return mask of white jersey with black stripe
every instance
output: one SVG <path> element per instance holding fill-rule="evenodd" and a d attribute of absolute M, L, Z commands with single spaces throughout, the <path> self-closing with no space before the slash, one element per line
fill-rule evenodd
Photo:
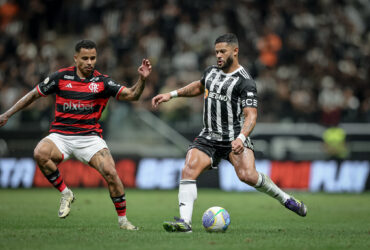
<path fill-rule="evenodd" d="M 233 72 L 229 73 L 225 73 L 215 65 L 206 68 L 201 81 L 205 88 L 203 115 L 203 128 L 200 135 L 210 140 L 219 141 L 231 141 L 235 139 L 240 132 L 244 120 L 244 116 L 242 110 L 246 107 L 250 107 L 257 108 L 257 93 L 256 84 L 245 69 L 241 66 Z"/>

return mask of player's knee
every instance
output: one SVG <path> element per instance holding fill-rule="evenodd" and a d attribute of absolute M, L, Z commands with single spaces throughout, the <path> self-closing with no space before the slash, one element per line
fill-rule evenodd
<path fill-rule="evenodd" d="M 34 150 L 34 158 L 39 165 L 45 163 L 49 160 L 50 160 L 50 150 L 45 147 L 41 146 L 42 147 L 36 147 Z"/>
<path fill-rule="evenodd" d="M 197 171 L 196 170 L 196 166 L 192 164 L 186 164 L 182 171 L 182 178 L 185 179 L 193 179 L 197 177 L 198 176 L 195 176 Z"/>
<path fill-rule="evenodd" d="M 244 170 L 238 171 L 237 175 L 240 180 L 245 183 L 249 185 L 253 186 L 257 183 L 258 177 L 257 173 L 254 169 L 252 170 Z"/>

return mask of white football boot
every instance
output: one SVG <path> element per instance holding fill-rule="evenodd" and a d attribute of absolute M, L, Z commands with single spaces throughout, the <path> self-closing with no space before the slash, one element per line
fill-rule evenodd
<path fill-rule="evenodd" d="M 70 208 L 71 204 L 75 199 L 73 192 L 70 190 L 64 194 L 62 194 L 62 196 L 60 200 L 60 206 L 59 210 L 58 215 L 60 218 L 65 218 L 69 215 L 70 211 Z"/>
<path fill-rule="evenodd" d="M 129 221 L 128 221 L 126 217 L 119 217 L 118 220 L 119 225 L 120 229 L 131 230 L 139 230 L 139 228 L 135 226 Z"/>

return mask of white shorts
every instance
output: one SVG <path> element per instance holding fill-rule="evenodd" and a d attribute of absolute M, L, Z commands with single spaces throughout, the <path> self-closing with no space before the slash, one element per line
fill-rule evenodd
<path fill-rule="evenodd" d="M 44 138 L 46 138 L 52 141 L 57 147 L 63 155 L 63 160 L 69 159 L 73 156 L 79 160 L 83 162 L 88 163 L 94 155 L 96 153 L 102 149 L 108 147 L 105 141 L 100 137 L 95 135 L 87 136 L 69 136 L 55 133 L 51 133 L 51 134 Z"/>

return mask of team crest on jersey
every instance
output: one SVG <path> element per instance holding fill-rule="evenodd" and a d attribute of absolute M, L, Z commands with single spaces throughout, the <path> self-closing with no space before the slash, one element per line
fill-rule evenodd
<path fill-rule="evenodd" d="M 98 92 L 99 86 L 99 85 L 93 82 L 89 85 L 88 89 L 89 88 L 92 93 L 98 93 L 99 91 Z"/>
<path fill-rule="evenodd" d="M 47 84 L 48 83 L 50 78 L 48 77 L 44 80 L 44 84 Z"/>

